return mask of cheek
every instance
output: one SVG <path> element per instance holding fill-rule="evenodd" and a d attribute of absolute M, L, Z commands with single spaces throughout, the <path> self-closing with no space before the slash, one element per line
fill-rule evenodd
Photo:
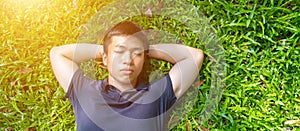
<path fill-rule="evenodd" d="M 135 65 L 139 68 L 142 68 L 144 63 L 144 58 L 142 57 L 138 58 L 137 57 L 134 61 Z"/>
<path fill-rule="evenodd" d="M 107 68 L 111 71 L 112 71 L 117 68 L 115 67 L 120 64 L 118 64 L 119 60 L 118 59 L 119 57 L 115 55 L 112 54 L 108 56 L 107 59 Z"/>
<path fill-rule="evenodd" d="M 110 62 L 110 63 L 114 63 L 118 62 L 121 57 L 116 53 L 113 52 L 112 51 L 108 57 L 108 58 Z"/>

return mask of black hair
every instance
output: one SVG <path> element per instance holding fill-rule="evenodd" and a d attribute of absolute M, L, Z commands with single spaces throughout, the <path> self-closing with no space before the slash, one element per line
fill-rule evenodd
<path fill-rule="evenodd" d="M 144 45 L 144 50 L 145 56 L 144 60 L 145 60 L 142 71 L 141 72 L 138 77 L 138 81 L 147 84 L 149 83 L 149 71 L 151 67 L 149 60 L 146 54 L 148 53 L 149 46 L 149 42 L 148 39 L 143 30 L 142 27 L 135 23 L 130 21 L 124 21 L 117 24 L 109 30 L 106 34 L 103 39 L 103 45 L 104 53 L 108 54 L 108 46 L 111 42 L 113 36 L 128 36 L 132 35 L 142 41 Z"/>
<path fill-rule="evenodd" d="M 108 46 L 111 42 L 112 37 L 115 36 L 128 36 L 133 35 L 144 43 L 144 47 L 145 51 L 148 50 L 149 44 L 149 42 L 146 35 L 144 33 L 142 27 L 135 23 L 130 21 L 125 21 L 117 24 L 108 31 L 104 37 L 103 42 L 104 49 L 104 53 L 106 53 L 107 55 Z"/>

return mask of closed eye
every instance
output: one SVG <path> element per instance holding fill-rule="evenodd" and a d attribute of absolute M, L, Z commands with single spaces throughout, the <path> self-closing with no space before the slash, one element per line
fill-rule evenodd
<path fill-rule="evenodd" d="M 125 51 L 119 50 L 114 50 L 115 53 L 123 53 Z"/>
<path fill-rule="evenodd" d="M 143 51 L 137 51 L 132 53 L 136 56 L 141 56 L 143 53 Z"/>
<path fill-rule="evenodd" d="M 139 56 L 143 54 L 141 53 L 134 53 L 134 55 L 138 55 Z"/>

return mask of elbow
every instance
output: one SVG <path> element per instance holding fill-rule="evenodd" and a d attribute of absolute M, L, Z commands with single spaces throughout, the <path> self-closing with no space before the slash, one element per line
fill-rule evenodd
<path fill-rule="evenodd" d="M 53 47 L 50 51 L 50 55 L 49 53 L 50 58 L 54 56 L 56 53 L 55 53 L 57 49 L 57 47 Z"/>
<path fill-rule="evenodd" d="M 199 49 L 195 49 L 195 54 L 194 52 L 195 56 L 194 57 L 197 65 L 199 69 L 200 69 L 204 60 L 204 52 L 203 51 Z"/>
<path fill-rule="evenodd" d="M 56 56 L 60 54 L 59 51 L 59 47 L 53 47 L 50 51 L 49 57 L 50 55 L 50 60 L 53 60 Z"/>

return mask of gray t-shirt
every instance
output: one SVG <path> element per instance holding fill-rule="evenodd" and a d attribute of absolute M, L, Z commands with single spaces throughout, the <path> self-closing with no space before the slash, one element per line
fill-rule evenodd
<path fill-rule="evenodd" d="M 72 80 L 67 92 L 66 96 L 71 101 L 75 114 L 78 131 L 99 131 L 103 130 L 110 131 L 158 131 L 166 129 L 166 124 L 169 117 L 168 109 L 175 103 L 177 99 L 173 91 L 172 84 L 169 74 L 158 80 L 147 85 L 141 83 L 135 88 L 121 92 L 113 86 L 108 84 L 107 79 L 101 80 L 94 80 L 87 78 L 79 68 L 73 76 Z"/>

